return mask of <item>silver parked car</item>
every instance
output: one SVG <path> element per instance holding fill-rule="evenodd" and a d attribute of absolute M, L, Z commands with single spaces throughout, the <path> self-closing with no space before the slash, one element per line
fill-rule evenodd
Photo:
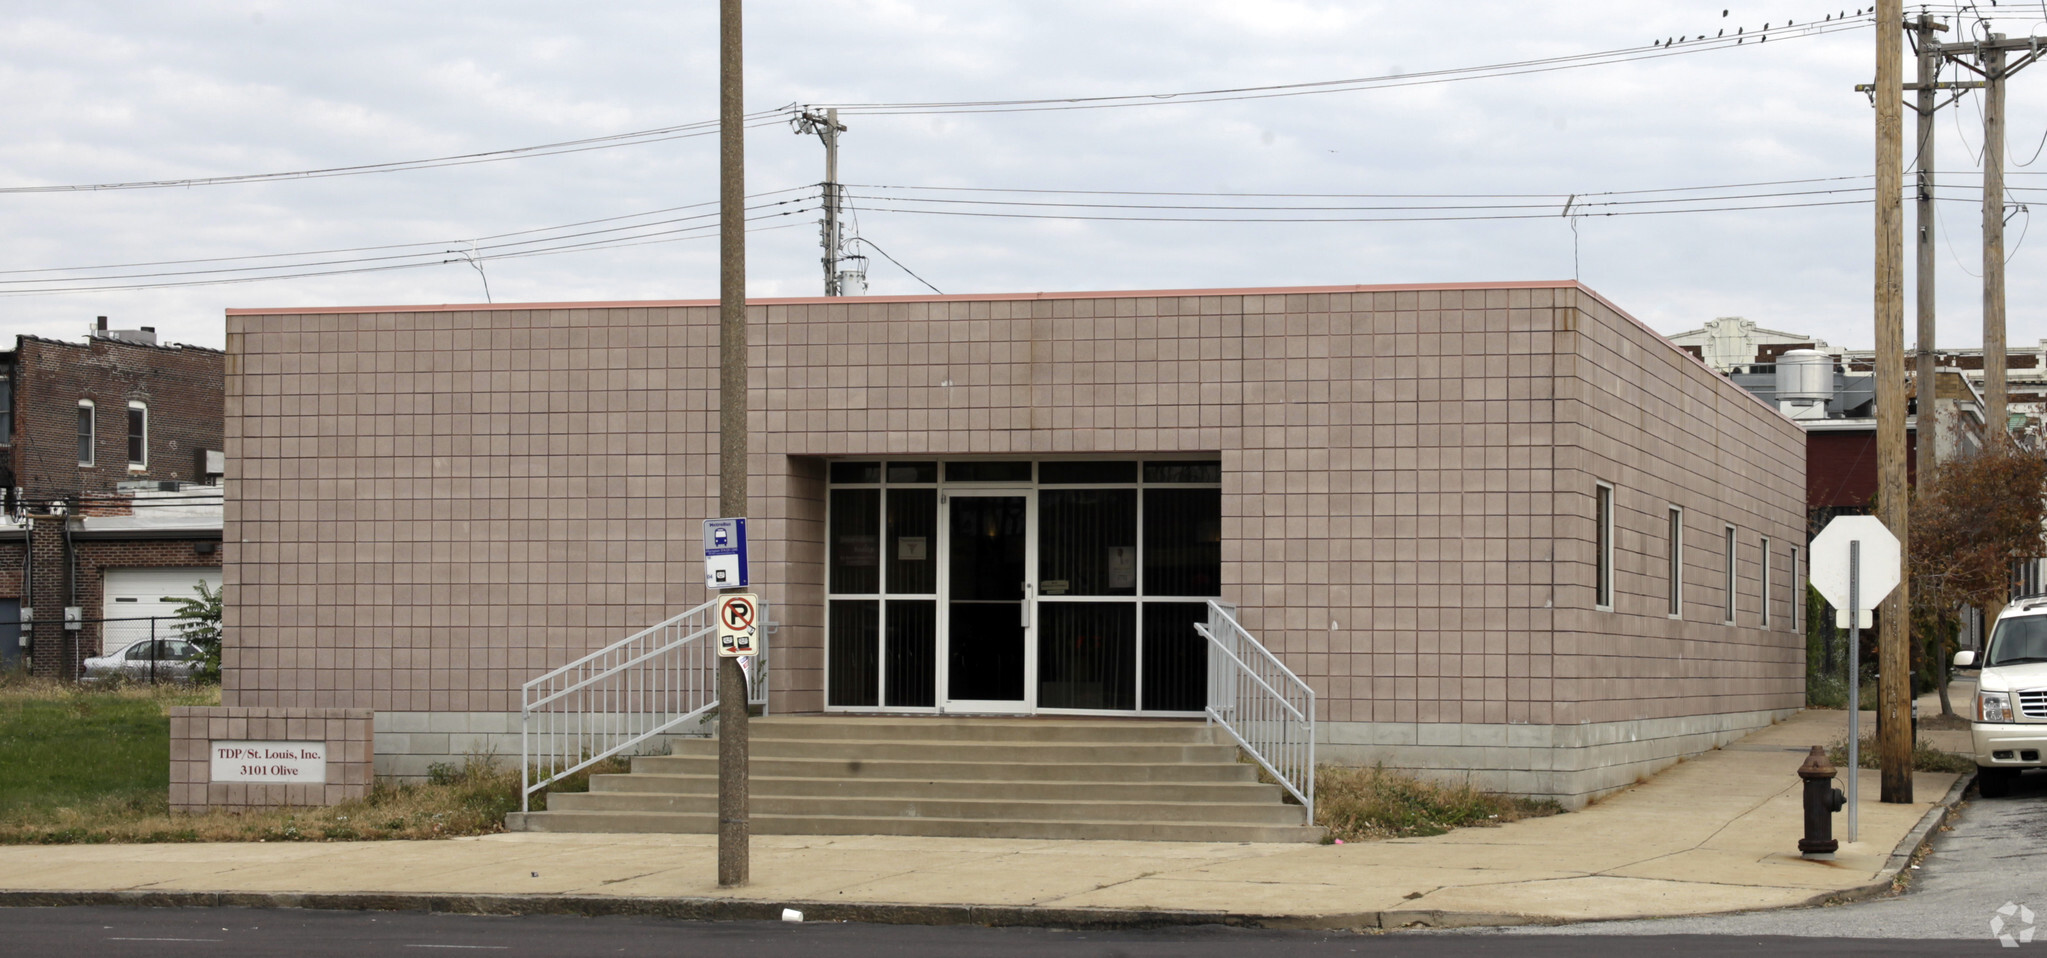
<path fill-rule="evenodd" d="M 86 678 L 102 680 L 118 677 L 131 681 L 189 681 L 202 658 L 202 651 L 192 643 L 179 639 L 140 639 L 107 651 L 100 656 L 88 658 L 83 662 Z"/>

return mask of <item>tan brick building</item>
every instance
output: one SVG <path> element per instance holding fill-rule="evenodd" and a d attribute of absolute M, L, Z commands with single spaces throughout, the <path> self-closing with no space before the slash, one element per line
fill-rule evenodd
<path fill-rule="evenodd" d="M 751 307 L 751 516 L 754 588 L 776 606 L 771 706 L 777 712 L 1200 714 L 1204 667 L 1190 621 L 1208 597 L 1235 603 L 1246 626 L 1318 691 L 1320 758 L 1462 773 L 1485 785 L 1578 801 L 1801 707 L 1804 440 L 1796 426 L 1583 286 L 1551 283 L 756 301 Z M 700 524 L 716 503 L 715 302 L 229 311 L 226 706 L 375 709 L 379 773 L 403 775 L 478 748 L 516 754 L 521 682 L 703 600 Z"/>

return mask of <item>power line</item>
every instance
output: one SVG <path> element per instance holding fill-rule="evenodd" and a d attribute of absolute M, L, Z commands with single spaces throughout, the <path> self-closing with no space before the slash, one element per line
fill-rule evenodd
<path fill-rule="evenodd" d="M 491 234 L 464 239 L 377 245 L 292 252 L 150 261 L 129 263 L 0 270 L 0 276 L 74 271 L 94 269 L 128 269 L 158 266 L 232 262 L 261 259 L 344 254 L 433 246 L 439 248 L 459 243 L 480 242 L 639 218 L 715 206 L 716 200 L 678 206 L 495 234 Z M 808 185 L 767 191 L 750 195 L 749 200 L 814 189 Z"/>
<path fill-rule="evenodd" d="M 1076 213 L 1037 213 L 966 210 L 899 208 L 868 206 L 869 212 L 1018 219 L 1150 222 L 1321 223 L 1443 222 L 1554 219 L 1558 214 L 1553 211 L 1472 215 L 1428 215 L 1397 217 L 1373 216 L 1338 217 L 1250 217 L 1091 215 Z M 1571 214 L 1584 217 L 1606 217 L 1783 209 L 1867 204 L 1870 198 L 1673 209 L 1627 210 Z"/>
<path fill-rule="evenodd" d="M 873 249 L 893 264 L 937 294 L 944 295 L 939 289 L 896 259 L 885 250 L 864 237 L 854 237 L 855 241 Z"/>
<path fill-rule="evenodd" d="M 1541 73 L 1734 48 L 1751 39 L 1793 39 L 1867 28 L 1874 16 L 1860 15 L 1795 25 L 1788 23 L 1761 31 L 1595 52 L 1467 67 L 1321 81 L 1157 93 L 953 101 L 806 104 L 805 110 L 836 109 L 847 115 L 916 115 L 966 113 L 998 113 L 1117 108 L 1273 98 L 1438 84 L 1446 82 Z"/>
<path fill-rule="evenodd" d="M 80 184 L 0 187 L 0 194 L 67 193 L 227 185 L 408 171 L 620 148 L 716 134 L 719 122 L 712 120 L 646 130 L 544 144 L 430 158 L 280 172 Z M 746 125 L 750 129 L 779 123 L 789 107 L 748 115 Z"/>
<path fill-rule="evenodd" d="M 159 281 L 136 283 L 119 282 L 120 277 L 109 277 L 107 282 L 88 283 L 82 278 L 44 281 L 78 283 L 83 285 L 24 287 L 0 289 L 0 296 L 82 292 L 127 291 L 211 285 L 235 285 L 274 280 L 383 272 L 455 264 L 468 265 L 468 260 L 458 253 L 449 253 L 437 259 L 372 265 L 351 265 L 336 269 L 303 269 L 259 275 L 216 276 L 194 279 L 176 279 L 177 274 L 168 274 Z M 639 234 L 507 252 L 488 257 L 492 260 L 511 259 L 604 249 L 614 249 L 716 236 L 717 222 Z M 776 220 L 817 210 L 816 206 L 803 206 L 760 216 L 749 216 L 748 223 Z M 748 232 L 763 232 L 804 224 L 785 223 L 774 226 L 749 227 Z M 351 262 L 371 262 L 368 258 Z M 294 269 L 287 265 L 275 269 Z"/>

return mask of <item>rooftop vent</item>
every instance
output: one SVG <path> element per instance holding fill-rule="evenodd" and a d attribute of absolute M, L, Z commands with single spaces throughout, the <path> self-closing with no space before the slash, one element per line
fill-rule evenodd
<path fill-rule="evenodd" d="M 112 330 L 108 328 L 108 316 L 98 316 L 96 326 L 91 334 L 91 338 L 154 346 L 158 344 L 155 327 L 145 326 L 135 330 Z"/>

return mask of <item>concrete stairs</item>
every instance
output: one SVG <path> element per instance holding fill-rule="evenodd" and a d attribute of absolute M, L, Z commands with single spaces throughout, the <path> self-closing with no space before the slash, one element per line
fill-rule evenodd
<path fill-rule="evenodd" d="M 1008 718 L 777 716 L 751 722 L 751 825 L 753 834 L 855 835 L 1256 842 L 1320 841 L 1323 831 L 1306 823 L 1302 807 L 1283 801 L 1280 787 L 1258 782 L 1255 766 L 1238 761 L 1238 748 L 1219 732 L 1197 721 Z M 508 815 L 509 831 L 636 833 L 711 833 L 716 831 L 717 742 L 713 739 L 677 739 L 671 755 L 633 758 L 631 773 L 592 776 L 588 793 L 551 793 L 547 811 Z"/>

